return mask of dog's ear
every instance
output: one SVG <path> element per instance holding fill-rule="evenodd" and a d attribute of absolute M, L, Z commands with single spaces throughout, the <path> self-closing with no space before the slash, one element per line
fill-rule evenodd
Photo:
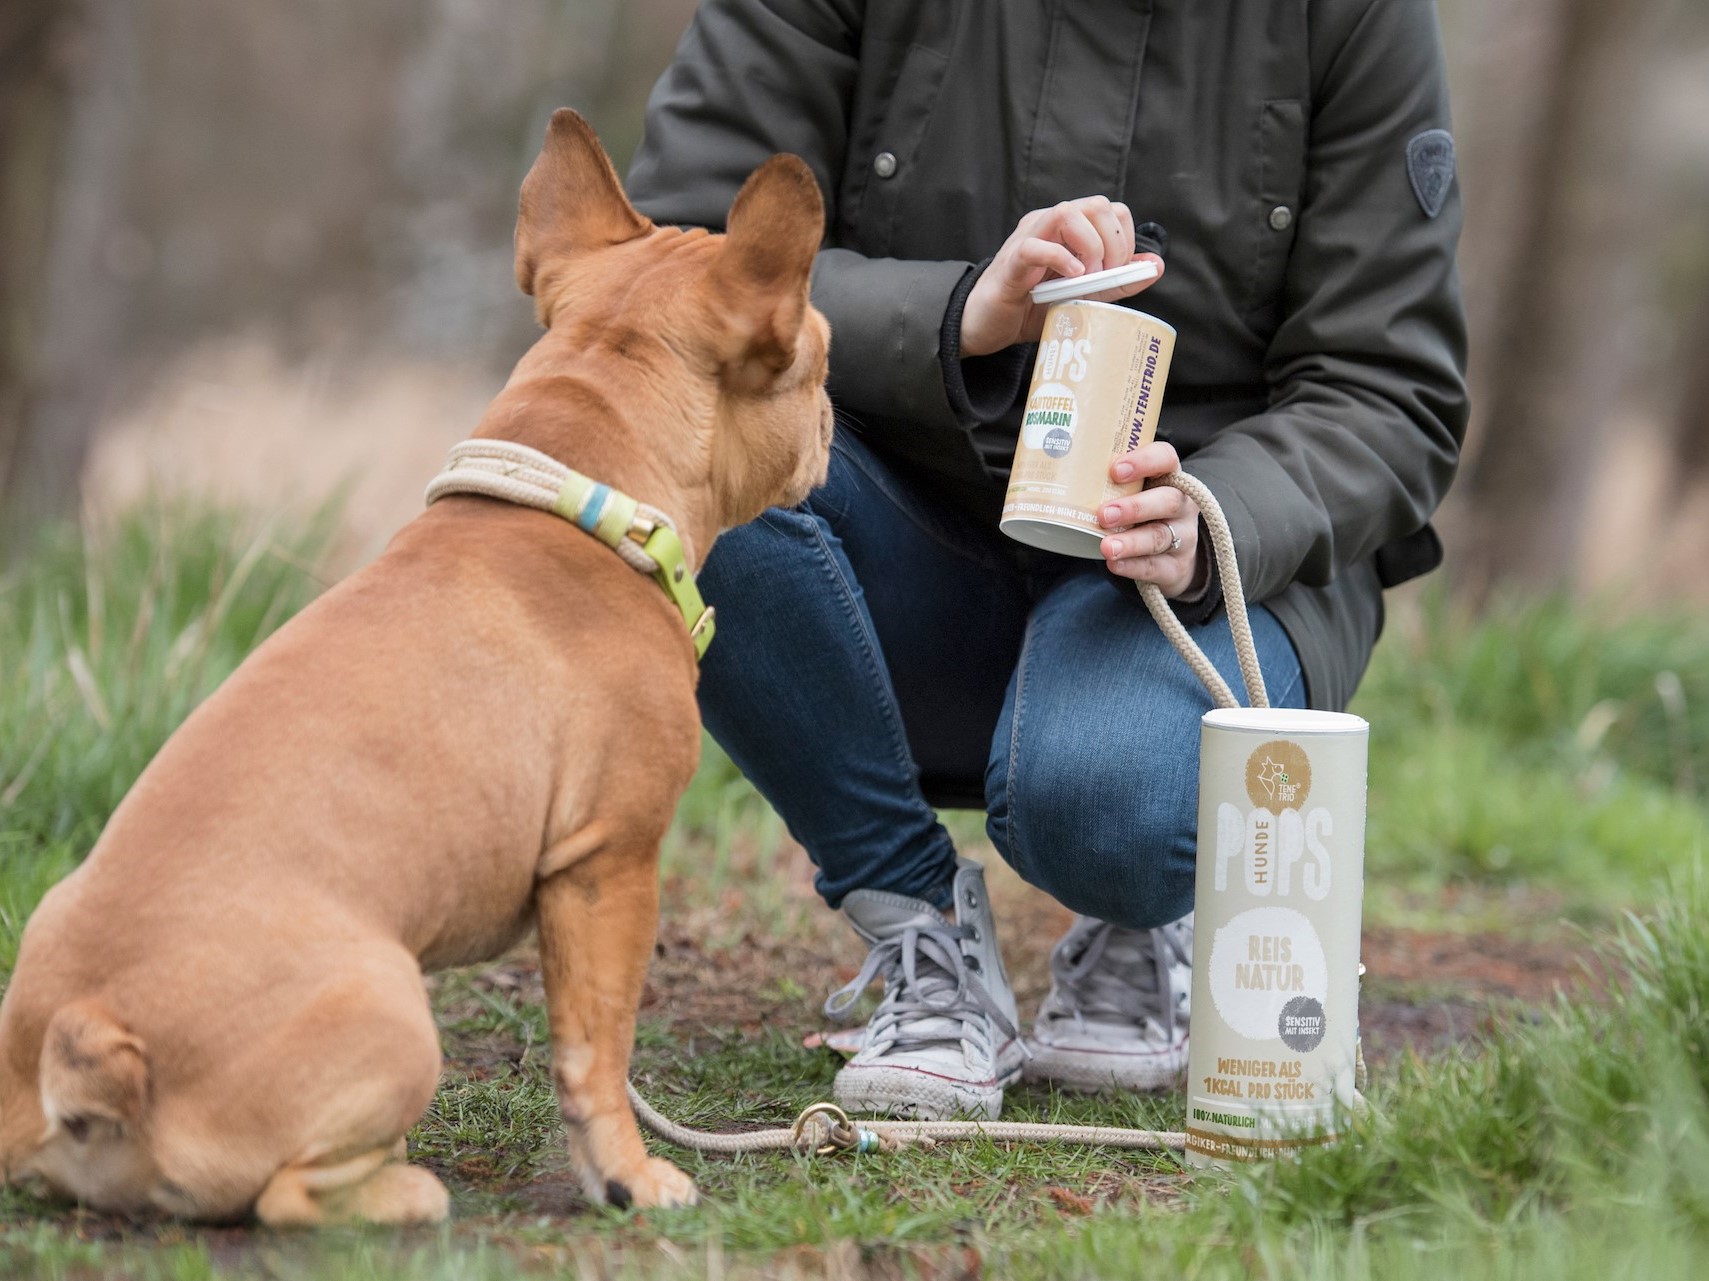
<path fill-rule="evenodd" d="M 543 147 L 523 183 L 515 235 L 515 273 L 522 292 L 534 294 L 536 274 L 548 255 L 568 255 L 622 243 L 648 232 L 653 224 L 630 206 L 611 162 L 588 122 L 572 109 L 559 109 L 553 112 Z"/>
<path fill-rule="evenodd" d="M 133 1128 L 143 1120 L 149 1097 L 149 1067 L 143 1044 L 93 1001 L 80 1000 L 59 1008 L 48 1022 L 41 1051 L 39 1079 L 44 1114 L 74 1141 L 83 1143 L 93 1122 Z"/>
<path fill-rule="evenodd" d="M 720 321 L 720 361 L 745 383 L 760 387 L 791 363 L 809 304 L 810 273 L 824 234 L 824 202 L 810 166 L 794 155 L 775 155 L 754 172 L 740 190 L 730 212 L 725 242 L 705 281 L 707 307 Z"/>

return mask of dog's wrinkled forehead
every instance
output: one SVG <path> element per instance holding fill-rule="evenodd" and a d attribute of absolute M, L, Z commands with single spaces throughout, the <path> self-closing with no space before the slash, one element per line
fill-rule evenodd
<path fill-rule="evenodd" d="M 658 227 L 631 241 L 574 256 L 562 268 L 554 308 L 554 324 L 581 327 L 600 332 L 632 327 L 660 328 L 682 323 L 683 313 L 693 313 L 701 303 L 701 285 L 715 262 L 721 238 L 701 229 Z"/>

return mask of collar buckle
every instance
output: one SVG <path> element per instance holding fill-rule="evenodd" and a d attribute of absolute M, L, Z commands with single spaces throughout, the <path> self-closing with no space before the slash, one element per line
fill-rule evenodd
<path fill-rule="evenodd" d="M 715 609 L 709 605 L 704 607 L 699 617 L 689 629 L 689 635 L 695 646 L 697 658 L 703 657 L 715 634 Z"/>

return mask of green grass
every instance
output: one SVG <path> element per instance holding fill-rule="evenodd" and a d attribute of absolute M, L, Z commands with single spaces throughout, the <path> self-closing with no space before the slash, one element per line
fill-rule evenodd
<path fill-rule="evenodd" d="M 1559 597 L 1541 601 L 1498 603 L 1480 617 L 1467 617 L 1441 590 L 1432 590 L 1396 619 L 1362 687 L 1359 701 L 1372 715 L 1406 725 L 1457 723 L 1477 726 L 1522 764 L 1573 764 L 1592 786 L 1611 773 L 1630 774 L 1699 801 L 1709 799 L 1709 632 L 1700 613 L 1681 610 L 1633 614 L 1611 602 L 1574 603 Z"/>
<path fill-rule="evenodd" d="M 164 505 L 131 512 L 111 527 L 94 532 L 73 527 L 53 528 L 11 572 L 0 575 L 0 822 L 33 840 L 87 846 L 136 776 L 179 722 L 273 629 L 308 602 L 321 588 L 311 569 L 333 529 L 327 513 L 310 519 L 304 529 L 282 534 L 277 524 L 246 521 L 232 512 Z"/>
<path fill-rule="evenodd" d="M 1379 910 L 1390 890 L 1542 888 L 1598 923 L 1626 983 L 1612 997 L 1572 999 L 1513 1022 L 1477 1054 L 1405 1063 L 1382 1084 L 1359 1141 L 1238 1176 L 1184 1177 L 1169 1156 L 970 1145 L 863 1161 L 683 1158 L 708 1198 L 698 1211 L 623 1213 L 583 1206 L 566 1173 L 538 1003 L 474 970 L 444 976 L 434 990 L 453 1067 L 413 1137 L 414 1152 L 452 1185 L 458 1221 L 431 1233 L 343 1232 L 305 1238 L 149 1224 L 125 1229 L 0 1192 L 0 1276 L 497 1278 L 518 1275 L 958 1275 L 974 1251 L 993 1277 L 1529 1277 L 1696 1276 L 1709 1232 L 1709 890 L 1700 874 L 1709 781 L 1709 629 L 1685 615 L 1619 620 L 1546 602 L 1471 621 L 1430 597 L 1392 627 L 1356 707 L 1374 722 L 1368 879 Z M 81 859 L 119 798 L 167 734 L 262 638 L 319 590 L 313 567 L 331 521 L 268 527 L 229 513 L 163 508 L 136 512 L 97 533 L 55 530 L 0 578 L 0 975 L 9 970 L 22 922 L 45 889 Z M 682 805 L 666 867 L 714 951 L 750 934 L 798 929 L 804 909 L 782 872 L 788 852 L 779 822 L 714 750 Z M 801 1053 L 789 1020 L 756 1032 L 643 1022 L 635 1062 L 642 1088 L 686 1123 L 778 1122 L 827 1093 L 835 1060 Z M 1173 1127 L 1180 1099 L 1082 1100 L 1028 1089 L 1014 1096 L 1010 1117 Z M 768 1010 L 807 1010 L 818 995 L 780 972 L 755 997 Z M 1607 932 L 1627 903 L 1645 911 Z"/>
<path fill-rule="evenodd" d="M 24 919 L 43 893 L 85 854 L 118 801 L 174 728 L 271 631 L 316 595 L 322 586 L 311 569 L 334 530 L 330 510 L 316 513 L 289 529 L 210 508 L 163 505 L 133 510 L 107 528 L 51 528 L 0 575 L 0 967 L 9 972 Z"/>
<path fill-rule="evenodd" d="M 1544 885 L 1591 914 L 1647 901 L 1670 872 L 1688 866 L 1709 847 L 1709 626 L 1685 611 L 1628 616 L 1613 607 L 1574 607 L 1562 599 L 1500 606 L 1481 618 L 1466 618 L 1436 589 L 1393 620 L 1352 708 L 1372 722 L 1366 879 L 1380 912 L 1397 890 L 1465 886 L 1487 892 L 1521 884 Z"/>
<path fill-rule="evenodd" d="M 122 1241 L 80 1241 L 74 1226 L 15 1196 L 0 1204 L 0 1266 L 36 1267 L 49 1276 L 119 1272 L 144 1277 L 263 1275 L 458 1278 L 558 1272 L 600 1275 L 867 1275 L 952 1274 L 974 1250 L 991 1276 L 1026 1278 L 1158 1275 L 1194 1277 L 1694 1277 L 1709 1235 L 1709 883 L 1681 880 L 1668 904 L 1647 920 L 1631 919 L 1609 946 L 1630 980 L 1612 1004 L 1566 999 L 1534 1021 L 1513 1024 L 1480 1055 L 1409 1067 L 1386 1087 L 1357 1140 L 1257 1170 L 1183 1178 L 1166 1157 L 970 1144 L 882 1159 L 814 1161 L 777 1157 L 685 1160 L 709 1199 L 696 1211 L 632 1213 L 586 1209 L 542 1213 L 537 1189 L 564 1177 L 544 1059 L 536 1052 L 486 1076 L 450 1081 L 412 1138 L 416 1158 L 439 1167 L 457 1190 L 458 1225 L 426 1233 L 342 1232 L 312 1239 L 188 1232 L 175 1226 L 141 1228 Z M 831 1068 L 774 1035 L 703 1040 L 693 1055 L 658 1035 L 642 1036 L 637 1075 L 687 1121 L 772 1120 L 823 1094 Z M 473 1001 L 467 976 L 454 976 L 438 993 L 450 1036 L 538 1044 L 539 1011 L 510 997 Z M 1018 1096 L 1021 1116 L 1166 1125 L 1178 1117 L 1173 1101 L 1068 1101 L 1035 1091 Z M 1085 1216 L 1073 1200 L 1088 1191 L 1100 1202 Z"/>

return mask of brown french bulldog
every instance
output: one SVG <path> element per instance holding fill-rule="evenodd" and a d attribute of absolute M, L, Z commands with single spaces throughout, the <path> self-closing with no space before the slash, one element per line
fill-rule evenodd
<path fill-rule="evenodd" d="M 679 1168 L 647 1155 L 624 1093 L 637 1005 L 656 930 L 658 845 L 698 761 L 697 660 L 682 617 L 661 588 L 580 529 L 550 513 L 465 494 L 440 501 L 404 528 L 379 559 L 326 594 L 269 640 L 175 733 L 118 808 L 86 863 L 48 894 L 30 921 L 0 1014 L 0 1172 L 98 1208 L 283 1225 L 440 1220 L 449 1200 L 437 1177 L 403 1161 L 403 1138 L 435 1093 L 441 1052 L 421 973 L 494 957 L 538 925 L 555 1077 L 573 1160 L 589 1196 L 639 1206 L 692 1204 L 696 1188 Z M 825 476 L 833 417 L 824 389 L 830 329 L 807 295 L 824 216 L 815 178 L 799 158 L 774 156 L 740 190 L 724 235 L 657 227 L 633 210 L 589 125 L 559 110 L 521 193 L 515 272 L 548 330 L 522 360 L 475 433 L 525 444 L 674 516 L 695 567 L 719 531 L 801 498 Z"/>

